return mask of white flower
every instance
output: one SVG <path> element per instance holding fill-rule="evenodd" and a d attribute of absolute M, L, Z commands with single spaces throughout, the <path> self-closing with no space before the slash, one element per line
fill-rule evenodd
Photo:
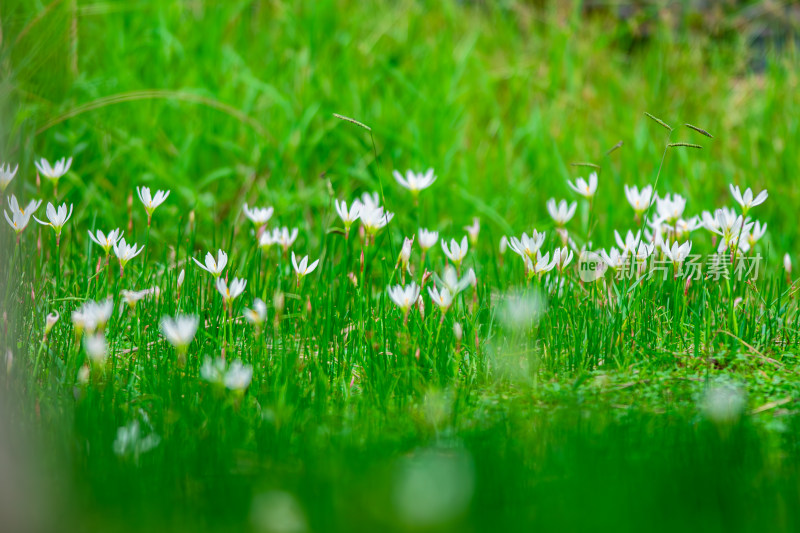
<path fill-rule="evenodd" d="M 52 166 L 47 160 L 43 158 L 34 162 L 35 166 L 39 173 L 49 180 L 56 181 L 68 172 L 72 163 L 72 156 L 69 159 L 63 158 L 59 160 Z"/>
<path fill-rule="evenodd" d="M 50 226 L 54 229 L 56 236 L 60 236 L 63 227 L 71 216 L 73 210 L 73 206 L 71 203 L 68 212 L 66 204 L 65 202 L 56 209 L 51 202 L 47 204 L 46 213 L 49 222 L 46 222 L 40 220 L 34 216 L 33 218 L 40 224 Z"/>
<path fill-rule="evenodd" d="M 503 235 L 500 239 L 499 244 L 499 252 L 502 256 L 503 255 L 505 254 L 509 245 L 509 241 L 507 236 Z"/>
<path fill-rule="evenodd" d="M 109 298 L 100 302 L 88 300 L 72 313 L 72 318 L 73 324 L 78 334 L 85 330 L 91 334 L 98 329 L 102 330 L 108 322 L 113 311 L 113 300 Z"/>
<path fill-rule="evenodd" d="M 299 230 L 296 228 L 292 228 L 291 232 L 286 226 L 275 230 L 274 236 L 276 240 L 282 247 L 285 253 L 287 252 L 290 246 L 294 243 L 298 236 Z"/>
<path fill-rule="evenodd" d="M 92 363 L 100 365 L 104 364 L 107 359 L 107 342 L 104 334 L 100 332 L 88 335 L 84 338 L 84 348 L 88 356 Z"/>
<path fill-rule="evenodd" d="M 553 259 L 559 271 L 563 271 L 571 262 L 574 256 L 573 251 L 567 247 L 561 247 L 563 248 L 556 249 L 553 254 Z"/>
<path fill-rule="evenodd" d="M 180 273 L 178 275 L 176 284 L 178 289 L 180 289 L 184 281 L 185 277 L 185 269 L 181 269 Z"/>
<path fill-rule="evenodd" d="M 408 313 L 410 309 L 417 301 L 420 295 L 420 289 L 415 282 L 412 282 L 406 286 L 399 285 L 392 287 L 387 287 L 387 292 L 392 300 L 404 313 Z"/>
<path fill-rule="evenodd" d="M 650 243 L 640 242 L 635 250 L 632 249 L 631 252 L 634 258 L 638 261 L 644 261 L 651 256 L 655 249 L 655 243 Z"/>
<path fill-rule="evenodd" d="M 542 256 L 541 251 L 537 251 L 534 257 L 525 256 L 524 259 L 528 268 L 529 277 L 538 274 L 542 274 L 551 270 L 556 266 L 557 260 L 555 257 L 551 262 L 549 251 Z"/>
<path fill-rule="evenodd" d="M 751 247 L 754 247 L 757 241 L 758 241 L 763 237 L 766 232 L 767 224 L 762 224 L 757 220 L 754 225 L 752 230 L 748 233 L 747 240 Z"/>
<path fill-rule="evenodd" d="M 428 291 L 431 298 L 434 303 L 445 313 L 451 305 L 453 300 L 453 296 L 450 292 L 447 287 L 442 287 L 440 291 L 434 287 L 428 287 Z"/>
<path fill-rule="evenodd" d="M 225 387 L 233 391 L 245 391 L 249 386 L 252 380 L 253 370 L 252 366 L 248 365 L 243 365 L 242 362 L 237 360 L 231 363 L 231 364 L 225 375 L 224 382 Z"/>
<path fill-rule="evenodd" d="M 589 176 L 588 182 L 581 177 L 577 178 L 574 183 L 569 181 L 567 183 L 570 188 L 580 195 L 590 200 L 594 195 L 597 189 L 598 181 L 597 173 L 593 172 Z"/>
<path fill-rule="evenodd" d="M 380 201 L 378 193 L 372 193 L 364 192 L 362 195 L 360 203 L 361 203 L 362 207 L 368 210 L 372 210 L 377 209 L 380 205 Z"/>
<path fill-rule="evenodd" d="M 32 200 L 23 208 L 20 207 L 16 198 L 13 194 L 6 200 L 11 213 L 11 217 L 4 209 L 4 214 L 7 221 L 18 235 L 26 228 L 33 213 L 38 209 L 41 204 L 41 200 Z"/>
<path fill-rule="evenodd" d="M 655 199 L 653 195 L 653 189 L 651 185 L 649 185 L 639 190 L 637 186 L 628 187 L 627 183 L 624 187 L 626 198 L 636 213 L 640 215 L 646 211 L 652 204 Z"/>
<path fill-rule="evenodd" d="M 419 245 L 421 249 L 425 252 L 434 246 L 438 241 L 439 234 L 435 231 L 430 231 L 425 228 L 421 228 L 418 233 L 419 239 Z"/>
<path fill-rule="evenodd" d="M 9 184 L 13 179 L 18 171 L 19 165 L 17 165 L 12 171 L 9 163 L 5 165 L 0 164 L 0 193 L 4 192 Z"/>
<path fill-rule="evenodd" d="M 101 247 L 105 252 L 108 255 L 116 242 L 121 238 L 124 232 L 121 232 L 119 228 L 110 231 L 106 236 L 101 230 L 97 230 L 95 235 L 90 231 L 88 231 L 90 239 Z"/>
<path fill-rule="evenodd" d="M 700 219 L 697 215 L 687 220 L 681 218 L 675 221 L 674 225 L 677 237 L 680 238 L 687 235 L 696 229 L 702 226 Z"/>
<path fill-rule="evenodd" d="M 223 299 L 226 305 L 230 305 L 234 299 L 242 294 L 247 284 L 247 280 L 238 278 L 234 278 L 229 285 L 227 283 L 224 278 L 217 278 L 216 287 Z"/>
<path fill-rule="evenodd" d="M 656 198 L 656 207 L 659 218 L 671 224 L 680 218 L 685 210 L 686 200 L 685 198 L 677 194 L 667 194 L 662 198 L 660 197 Z"/>
<path fill-rule="evenodd" d="M 313 272 L 319 263 L 319 259 L 310 264 L 308 256 L 304 256 L 298 264 L 294 251 L 292 253 L 291 258 L 293 267 L 299 279 Z"/>
<path fill-rule="evenodd" d="M 451 239 L 449 247 L 443 238 L 441 242 L 441 246 L 445 255 L 456 265 L 460 265 L 468 251 L 468 244 L 467 237 L 463 236 L 460 245 L 455 239 Z"/>
<path fill-rule="evenodd" d="M 393 171 L 393 175 L 395 179 L 400 185 L 409 190 L 416 196 L 420 191 L 427 188 L 436 181 L 436 177 L 432 168 L 430 168 L 424 173 L 415 173 L 411 170 L 407 170 L 405 179 L 402 174 L 396 170 Z"/>
<path fill-rule="evenodd" d="M 383 207 L 377 206 L 375 207 L 363 204 L 361 209 L 360 216 L 362 224 L 369 235 L 375 235 L 378 231 L 384 227 L 392 220 L 394 213 L 385 212 Z"/>
<path fill-rule="evenodd" d="M 194 338 L 199 325 L 199 317 L 192 315 L 178 315 L 173 318 L 169 316 L 162 317 L 160 324 L 160 328 L 162 333 L 169 343 L 173 345 L 179 352 L 184 352 Z"/>
<path fill-rule="evenodd" d="M 512 250 L 523 258 L 533 258 L 542 246 L 546 236 L 546 232 L 537 232 L 535 229 L 529 238 L 526 233 L 522 234 L 521 238 L 510 237 L 509 242 L 509 246 Z"/>
<path fill-rule="evenodd" d="M 276 228 L 272 231 L 264 231 L 259 238 L 259 246 L 264 252 L 268 252 L 274 244 L 278 243 L 280 239 L 280 230 Z"/>
<path fill-rule="evenodd" d="M 569 205 L 566 200 L 561 200 L 557 205 L 554 198 L 550 198 L 547 203 L 547 208 L 550 215 L 558 226 L 563 226 L 573 218 L 577 207 L 577 202 L 573 202 Z"/>
<path fill-rule="evenodd" d="M 160 289 L 156 286 L 151 288 L 138 291 L 122 290 L 120 294 L 127 305 L 132 308 L 141 300 L 154 294 L 157 298 L 160 293 Z"/>
<path fill-rule="evenodd" d="M 399 255 L 398 261 L 404 269 L 408 269 L 412 252 L 412 248 L 415 236 L 413 234 L 411 238 L 404 237 L 404 241 Z"/>
<path fill-rule="evenodd" d="M 147 436 L 143 438 L 138 421 L 134 421 L 126 426 L 118 428 L 116 440 L 113 445 L 114 453 L 120 456 L 132 456 L 138 461 L 139 456 L 155 448 L 160 443 L 160 437 L 154 433 L 151 433 Z"/>
<path fill-rule="evenodd" d="M 607 253 L 605 249 L 600 251 L 600 256 L 607 265 L 613 269 L 618 269 L 622 267 L 626 264 L 628 255 L 627 249 L 621 252 L 616 248 L 612 247 Z"/>
<path fill-rule="evenodd" d="M 233 391 L 243 391 L 248 388 L 252 380 L 253 370 L 251 366 L 242 364 L 241 361 L 234 361 L 226 370 L 226 361 L 221 358 L 213 359 L 206 357 L 200 370 L 201 377 L 208 382 L 221 387 L 224 386 Z"/>
<path fill-rule="evenodd" d="M 274 207 L 261 208 L 257 207 L 249 208 L 246 202 L 243 206 L 243 211 L 246 217 L 254 224 L 259 227 L 265 225 L 270 219 L 274 212 Z"/>
<path fill-rule="evenodd" d="M 641 239 L 641 232 L 637 232 L 635 235 L 629 230 L 626 235 L 625 239 L 623 240 L 620 234 L 615 230 L 614 233 L 616 242 L 619 247 L 624 253 L 628 253 L 636 249 Z"/>
<path fill-rule="evenodd" d="M 148 215 L 148 219 L 151 217 L 155 209 L 167 199 L 171 191 L 167 190 L 167 191 L 158 190 L 155 194 L 155 196 L 151 196 L 151 193 L 149 187 L 136 187 L 137 194 L 145 209 Z"/>
<path fill-rule="evenodd" d="M 357 199 L 352 203 L 349 209 L 345 201 L 334 200 L 334 204 L 338 215 L 342 221 L 348 234 L 353 224 L 359 219 L 360 213 L 363 205 Z"/>
<path fill-rule="evenodd" d="M 464 226 L 464 228 L 468 235 L 470 243 L 474 246 L 477 242 L 480 230 L 480 219 L 477 217 L 473 217 L 473 221 L 471 225 Z"/>
<path fill-rule="evenodd" d="M 144 249 L 144 245 L 137 249 L 138 244 L 134 243 L 131 245 L 127 244 L 124 237 L 117 242 L 113 244 L 113 248 L 115 255 L 121 263 L 119 264 L 123 267 L 132 259 L 139 255 Z"/>
<path fill-rule="evenodd" d="M 265 322 L 267 314 L 267 307 L 264 301 L 256 297 L 252 309 L 246 308 L 244 310 L 243 315 L 248 322 L 256 326 L 260 326 Z"/>
<path fill-rule="evenodd" d="M 216 278 L 220 276 L 226 267 L 228 260 L 228 255 L 223 251 L 220 248 L 217 253 L 217 258 L 215 259 L 211 252 L 207 252 L 205 259 L 205 265 L 199 262 L 196 258 L 192 257 L 192 260 L 202 269 L 210 273 Z"/>
<path fill-rule="evenodd" d="M 720 243 L 719 252 L 731 247 L 736 247 L 736 243 L 732 241 L 739 241 L 742 236 L 746 236 L 753 226 L 753 222 L 748 222 L 749 219 L 744 219 L 742 215 L 737 215 L 732 209 L 723 208 L 716 210 L 713 217 L 707 212 L 702 212 L 704 226 L 709 230 L 723 237 Z"/>
<path fill-rule="evenodd" d="M 437 284 L 446 288 L 453 297 L 468 287 L 468 286 L 477 282 L 475 274 L 472 268 L 459 280 L 456 269 L 449 265 L 446 265 L 444 269 L 443 276 L 440 278 L 435 272 L 433 276 Z"/>
<path fill-rule="evenodd" d="M 56 311 L 52 313 L 48 314 L 46 318 L 45 331 L 45 335 L 49 334 L 49 333 L 60 318 L 60 314 Z"/>
<path fill-rule="evenodd" d="M 744 214 L 752 208 L 765 202 L 768 196 L 767 190 L 764 190 L 754 197 L 753 192 L 749 187 L 742 194 L 738 186 L 731 184 L 729 185 L 732 196 L 742 208 Z"/>
<path fill-rule="evenodd" d="M 692 247 L 692 241 L 687 241 L 682 244 L 675 242 L 671 246 L 665 244 L 662 249 L 666 257 L 668 258 L 676 265 L 683 263 L 688 257 Z"/>

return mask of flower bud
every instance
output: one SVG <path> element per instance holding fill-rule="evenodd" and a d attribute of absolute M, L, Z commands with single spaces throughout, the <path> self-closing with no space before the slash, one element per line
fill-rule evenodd
<path fill-rule="evenodd" d="M 502 236 L 500 240 L 499 247 L 499 252 L 502 256 L 506 253 L 508 246 L 508 240 L 507 236 Z"/>
<path fill-rule="evenodd" d="M 282 292 L 278 290 L 275 293 L 273 299 L 273 306 L 275 309 L 277 314 L 281 314 L 283 312 L 285 304 L 285 298 Z"/>
<path fill-rule="evenodd" d="M 454 334 L 457 341 L 459 342 L 462 340 L 463 336 L 463 329 L 460 323 L 459 322 L 455 322 L 453 326 Z"/>
<path fill-rule="evenodd" d="M 59 320 L 60 316 L 58 312 L 54 312 L 47 315 L 46 320 L 45 331 L 45 335 L 49 334 L 53 327 Z"/>
<path fill-rule="evenodd" d="M 179 289 L 181 288 L 185 278 L 185 269 L 182 269 L 179 274 L 177 280 L 177 288 Z"/>
<path fill-rule="evenodd" d="M 791 257 L 787 252 L 784 256 L 783 261 L 784 268 L 787 274 L 791 274 L 792 268 L 792 264 Z"/>

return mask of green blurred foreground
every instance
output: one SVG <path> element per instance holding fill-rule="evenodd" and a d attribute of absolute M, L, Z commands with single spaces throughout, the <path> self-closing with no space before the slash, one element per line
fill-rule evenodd
<path fill-rule="evenodd" d="M 799 253 L 795 208 L 798 204 L 798 55 L 790 41 L 753 41 L 746 30 L 712 39 L 679 25 L 676 30 L 653 22 L 644 36 L 633 25 L 602 12 L 587 17 L 577 8 L 536 9 L 524 3 L 308 2 L 34 2 L 10 0 L 0 8 L 0 161 L 21 165 L 6 194 L 55 202 L 56 190 L 36 180 L 33 159 L 74 156 L 72 170 L 59 181 L 57 198 L 75 206 L 58 248 L 50 229 L 32 222 L 18 243 L 7 225 L 0 233 L 5 271 L 0 414 L 0 513 L 13 530 L 112 531 L 685 531 L 796 531 L 800 526 L 796 295 L 779 262 L 784 253 Z M 559 243 L 544 204 L 549 197 L 574 199 L 566 183 L 591 169 L 569 163 L 586 162 L 600 166 L 599 192 L 568 227 L 576 242 L 611 246 L 613 230 L 637 229 L 622 185 L 653 183 L 667 132 L 642 114 L 646 110 L 675 126 L 671 142 L 699 143 L 704 149 L 668 150 L 656 190 L 685 195 L 689 215 L 732 203 L 728 183 L 769 190 L 769 200 L 752 213 L 770 228 L 756 249 L 767 261 L 758 282 L 722 284 L 707 279 L 686 287 L 681 279 L 635 284 L 580 284 L 574 271 L 525 282 L 519 256 L 498 254 L 499 237 L 547 230 L 549 250 Z M 384 293 L 402 275 L 393 268 L 403 237 L 425 226 L 457 239 L 474 216 L 481 218 L 481 236 L 463 264 L 476 270 L 478 285 L 465 291 L 443 318 L 424 292 L 426 315 L 412 309 L 408 323 Z M 259 250 L 240 211 L 243 203 L 276 208 L 270 226 L 299 227 L 296 253 L 321 259 L 319 269 L 298 285 L 286 254 Z M 351 198 L 375 190 L 395 217 L 370 248 L 362 246 L 355 228 L 347 241 L 331 201 Z M 107 363 L 91 364 L 69 318 L 81 303 L 113 297 Z M 230 253 L 229 274 L 249 280 L 245 294 L 226 310 L 209 276 L 190 261 L 218 248 Z M 107 267 L 85 231 L 117 228 L 147 249 L 119 274 L 115 259 Z M 202 377 L 203 358 L 224 355 L 254 368 L 249 389 L 233 390 Z M 160 319 L 181 312 L 202 317 L 185 364 L 159 331 Z M 434 167 L 439 180 L 415 204 L 390 172 Z M 133 188 L 142 185 L 173 191 L 149 226 Z M 412 264 L 416 282 L 426 268 L 441 273 L 445 260 L 438 244 L 424 261 L 415 247 Z M 256 296 L 268 303 L 268 319 L 261 331 L 240 318 Z M 161 295 L 122 307 L 121 291 L 157 286 Z M 708 231 L 691 235 L 697 251 L 713 249 Z M 336 112 L 370 125 L 372 133 L 333 117 Z M 61 318 L 47 335 L 44 316 L 56 310 Z M 681 126 L 687 121 L 713 133 L 711 140 Z"/>

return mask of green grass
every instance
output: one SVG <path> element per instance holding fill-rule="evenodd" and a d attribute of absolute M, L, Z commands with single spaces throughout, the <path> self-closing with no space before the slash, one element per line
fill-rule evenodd
<path fill-rule="evenodd" d="M 74 156 L 73 168 L 58 184 L 58 198 L 76 206 L 57 247 L 51 230 L 32 222 L 18 243 L 6 224 L 0 234 L 5 275 L 1 353 L 12 354 L 0 371 L 6 447 L 20 439 L 28 450 L 13 476 L 40 481 L 18 491 L 45 529 L 124 531 L 473 531 L 534 529 L 572 531 L 792 531 L 798 529 L 798 319 L 795 285 L 787 283 L 780 258 L 800 253 L 795 221 L 798 127 L 797 52 L 791 45 L 757 48 L 744 31 L 717 41 L 686 28 L 656 24 L 644 41 L 607 14 L 584 16 L 574 8 L 536 9 L 515 1 L 489 8 L 471 3 L 365 2 L 12 2 L 1 8 L 0 160 L 21 164 L 6 194 L 54 201 L 51 183 L 37 183 L 33 159 Z M 688 216 L 732 203 L 728 183 L 769 190 L 770 198 L 750 213 L 769 227 L 756 249 L 765 259 L 759 279 L 750 283 L 673 279 L 580 284 L 574 260 L 566 274 L 525 281 L 520 257 L 497 252 L 500 236 L 547 230 L 546 251 L 558 246 L 556 230 L 544 207 L 548 197 L 574 199 L 566 182 L 591 170 L 576 161 L 600 166 L 599 193 L 566 227 L 576 242 L 612 247 L 614 231 L 638 228 L 623 192 L 623 184 L 649 185 L 686 196 Z M 402 275 L 394 266 L 403 239 L 423 226 L 459 240 L 473 216 L 481 217 L 481 234 L 462 265 L 476 270 L 478 284 L 463 291 L 443 318 L 423 290 L 425 313 L 412 309 L 407 322 L 385 293 Z M 276 208 L 269 225 L 300 228 L 293 250 L 321 263 L 299 286 L 285 254 L 260 251 L 240 208 L 245 203 Z M 372 246 L 363 246 L 355 227 L 347 241 L 332 204 L 374 190 L 395 217 Z M 110 358 L 106 364 L 91 364 L 69 317 L 84 301 L 114 297 L 115 311 L 105 330 Z M 227 310 L 210 277 L 190 260 L 218 247 L 230 253 L 226 275 L 249 280 L 244 294 Z M 117 228 L 147 249 L 120 273 L 115 258 L 106 266 L 86 230 Z M 238 393 L 202 379 L 203 360 L 221 355 L 253 367 L 252 384 Z M 197 314 L 202 321 L 185 361 L 158 330 L 163 315 Z M 390 176 L 393 169 L 434 167 L 439 180 L 415 202 Z M 116 453 L 117 431 L 135 421 L 159 443 L 143 453 Z M 150 226 L 133 188 L 143 185 L 173 191 Z M 438 244 L 423 259 L 415 242 L 411 278 L 419 282 L 425 269 L 441 274 L 446 261 Z M 268 304 L 268 320 L 259 331 L 241 317 L 257 296 Z M 120 290 L 158 286 L 161 295 L 121 307 Z M 674 126 L 668 142 L 701 144 L 703 149 L 665 148 L 667 133 L 646 111 Z M 711 252 L 711 234 L 701 228 L 691 235 L 695 252 Z M 62 317 L 45 336 L 45 316 L 55 310 Z M 336 112 L 367 124 L 372 132 L 333 117 Z M 683 126 L 687 122 L 709 131 L 713 140 Z M 514 320 L 519 302 L 530 311 Z"/>

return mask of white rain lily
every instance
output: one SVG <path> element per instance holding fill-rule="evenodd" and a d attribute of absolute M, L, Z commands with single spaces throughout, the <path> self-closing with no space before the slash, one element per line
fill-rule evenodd
<path fill-rule="evenodd" d="M 406 270 L 410 272 L 410 261 L 414 239 L 415 237 L 413 234 L 411 238 L 404 237 L 404 241 L 398 258 L 398 263 L 402 266 L 403 270 Z"/>
<path fill-rule="evenodd" d="M 247 389 L 251 383 L 253 371 L 252 367 L 248 365 L 244 365 L 239 361 L 234 361 L 226 370 L 226 361 L 222 358 L 211 359 L 210 357 L 206 356 L 200 370 L 200 375 L 202 379 L 214 385 L 227 388 L 234 391 L 243 391 Z"/>
<path fill-rule="evenodd" d="M 628 259 L 628 254 L 627 250 L 621 251 L 614 247 L 611 247 L 608 252 L 604 249 L 600 251 L 600 255 L 604 262 L 612 269 L 616 270 L 624 267 Z"/>
<path fill-rule="evenodd" d="M 346 237 L 349 237 L 349 232 L 353 224 L 359 219 L 362 207 L 361 201 L 356 200 L 350 205 L 349 210 L 346 202 L 335 200 L 334 204 L 338 215 L 342 221 L 345 227 Z"/>
<path fill-rule="evenodd" d="M 68 211 L 67 208 L 66 203 L 61 204 L 57 209 L 52 203 L 48 203 L 46 208 L 47 222 L 40 220 L 36 217 L 33 217 L 38 223 L 52 227 L 55 232 L 58 242 L 62 229 L 71 216 L 73 211 L 73 206 L 71 203 Z"/>
<path fill-rule="evenodd" d="M 251 382 L 253 374 L 253 368 L 249 365 L 243 365 L 242 362 L 237 360 L 232 362 L 225 375 L 224 380 L 224 384 L 226 388 L 233 391 L 242 392 L 248 388 Z"/>
<path fill-rule="evenodd" d="M 377 206 L 373 207 L 363 203 L 360 214 L 360 218 L 365 230 L 368 235 L 374 235 L 391 221 L 394 216 L 394 213 L 386 212 L 383 207 Z"/>
<path fill-rule="evenodd" d="M 219 249 L 217 253 L 216 261 L 210 251 L 205 255 L 205 264 L 200 263 L 196 258 L 192 257 L 192 259 L 199 267 L 213 275 L 215 278 L 219 278 L 226 266 L 228 261 L 228 255 L 223 250 Z"/>
<path fill-rule="evenodd" d="M 569 181 L 567 183 L 570 188 L 578 194 L 590 200 L 594 195 L 597 189 L 598 183 L 598 177 L 596 172 L 594 172 L 589 175 L 588 182 L 581 177 L 577 178 L 574 183 Z"/>
<path fill-rule="evenodd" d="M 83 343 L 87 355 L 93 364 L 100 365 L 104 365 L 107 360 L 108 345 L 104 333 L 99 332 L 85 336 Z"/>
<path fill-rule="evenodd" d="M 574 255 L 573 251 L 567 247 L 562 247 L 554 251 L 553 256 L 557 269 L 561 272 L 570 264 L 573 259 Z"/>
<path fill-rule="evenodd" d="M 653 253 L 656 245 L 654 243 L 650 243 L 640 242 L 635 250 L 631 250 L 632 257 L 637 261 L 642 262 L 647 260 Z"/>
<path fill-rule="evenodd" d="M 261 208 L 257 207 L 249 208 L 246 202 L 243 206 L 243 212 L 245 215 L 255 226 L 260 227 L 265 225 L 271 218 L 274 212 L 274 208 L 272 207 Z"/>
<path fill-rule="evenodd" d="M 244 291 L 247 284 L 247 280 L 234 277 L 229 286 L 224 278 L 218 278 L 216 282 L 216 288 L 221 295 L 226 305 L 230 307 L 234 299 L 241 295 Z"/>
<path fill-rule="evenodd" d="M 121 456 L 133 456 L 134 460 L 138 461 L 140 456 L 155 448 L 160 442 L 160 437 L 156 434 L 152 432 L 145 437 L 142 433 L 138 421 L 134 421 L 126 426 L 119 427 L 117 431 L 117 437 L 113 444 L 113 449 L 116 455 Z"/>
<path fill-rule="evenodd" d="M 259 327 L 265 322 L 267 314 L 267 307 L 264 301 L 256 297 L 252 309 L 248 308 L 244 308 L 243 315 L 249 323 Z"/>
<path fill-rule="evenodd" d="M 89 231 L 88 232 L 90 239 L 98 245 L 104 250 L 106 255 L 109 255 L 114 245 L 122 236 L 124 232 L 121 232 L 119 228 L 110 231 L 107 235 L 100 230 L 96 230 L 96 235 Z"/>
<path fill-rule="evenodd" d="M 45 331 L 45 335 L 49 334 L 49 333 L 60 318 L 60 314 L 56 311 L 47 315 L 46 318 Z"/>
<path fill-rule="evenodd" d="M 678 194 L 667 194 L 662 198 L 660 197 L 656 198 L 656 208 L 659 218 L 670 224 L 672 224 L 682 216 L 686 205 L 686 199 Z"/>
<path fill-rule="evenodd" d="M 428 292 L 433 302 L 445 313 L 452 304 L 453 300 L 453 296 L 447 287 L 442 287 L 440 290 L 434 287 L 428 287 Z"/>
<path fill-rule="evenodd" d="M 637 215 L 643 214 L 652 204 L 655 199 L 652 186 L 649 185 L 639 190 L 637 186 L 628 187 L 627 183 L 624 187 L 626 197 L 629 203 Z"/>
<path fill-rule="evenodd" d="M 148 216 L 148 226 L 149 226 L 152 215 L 156 208 L 160 206 L 168 197 L 171 191 L 167 190 L 167 191 L 158 190 L 153 197 L 149 188 L 150 187 L 137 187 L 136 189 L 138 197 L 144 206 Z"/>
<path fill-rule="evenodd" d="M 160 293 L 160 289 L 157 287 L 153 287 L 148 289 L 144 289 L 139 291 L 123 290 L 120 293 L 124 303 L 126 303 L 129 307 L 134 308 L 138 302 L 147 297 L 153 295 L 157 298 Z"/>
<path fill-rule="evenodd" d="M 439 236 L 438 232 L 434 231 L 430 231 L 425 228 L 421 228 L 418 233 L 419 238 L 418 242 L 421 249 L 425 252 L 434 246 L 438 241 Z"/>
<path fill-rule="evenodd" d="M 299 232 L 298 228 L 294 228 L 290 231 L 287 227 L 283 227 L 275 230 L 275 236 L 277 241 L 283 249 L 284 253 L 287 253 L 289 248 L 296 240 L 298 236 Z"/>
<path fill-rule="evenodd" d="M 703 222 L 705 227 L 710 231 L 723 237 L 719 249 L 721 251 L 731 247 L 736 247 L 736 244 L 732 241 L 740 239 L 740 236 L 746 236 L 754 224 L 748 221 L 750 219 L 744 219 L 742 215 L 737 215 L 732 209 L 724 208 L 716 210 L 713 217 L 707 212 L 703 212 Z"/>
<path fill-rule="evenodd" d="M 541 251 L 537 251 L 534 257 L 525 256 L 525 260 L 529 277 L 533 277 L 535 275 L 540 275 L 550 271 L 556 266 L 557 259 L 550 260 L 550 253 L 548 252 L 543 255 L 542 256 Z"/>
<path fill-rule="evenodd" d="M 470 225 L 464 226 L 464 230 L 467 232 L 470 242 L 474 247 L 477 243 L 480 230 L 480 219 L 477 217 L 473 217 L 473 221 Z"/>
<path fill-rule="evenodd" d="M 127 263 L 138 255 L 144 250 L 144 245 L 138 248 L 136 242 L 129 246 L 124 237 L 117 242 L 113 244 L 113 250 L 120 263 L 120 267 L 121 271 L 125 267 Z"/>
<path fill-rule="evenodd" d="M 399 285 L 392 287 L 387 287 L 387 291 L 392 301 L 406 314 L 408 313 L 410 309 L 417 301 L 420 295 L 420 287 L 414 282 L 412 282 L 406 286 Z"/>
<path fill-rule="evenodd" d="M 666 257 L 672 261 L 674 265 L 678 266 L 684 262 L 688 257 L 691 251 L 692 245 L 692 241 L 687 241 L 682 244 L 675 242 L 670 246 L 666 243 L 662 249 Z"/>
<path fill-rule="evenodd" d="M 368 210 L 372 210 L 377 209 L 380 205 L 380 199 L 378 193 L 373 192 L 373 193 L 364 192 L 361 197 L 360 202 L 363 208 Z"/>
<path fill-rule="evenodd" d="M 396 170 L 393 171 L 393 175 L 396 181 L 403 187 L 411 191 L 414 196 L 418 195 L 420 191 L 429 187 L 436 181 L 436 177 L 432 168 L 430 168 L 424 173 L 416 173 L 411 170 L 407 170 L 405 179 L 402 174 Z"/>
<path fill-rule="evenodd" d="M 162 317 L 160 324 L 160 328 L 162 333 L 169 343 L 177 349 L 179 353 L 185 353 L 187 348 L 194 338 L 199 325 L 199 317 L 192 315 L 178 315 L 174 317 L 166 316 Z"/>
<path fill-rule="evenodd" d="M 445 255 L 449 259 L 455 264 L 459 266 L 468 252 L 468 241 L 466 236 L 464 236 L 459 244 L 455 239 L 451 239 L 449 247 L 443 238 L 441 242 L 441 246 Z"/>
<path fill-rule="evenodd" d="M 626 235 L 624 241 L 620 235 L 615 229 L 614 234 L 616 242 L 619 247 L 624 253 L 628 253 L 636 249 L 638 245 L 641 240 L 641 231 L 634 234 L 629 230 Z"/>
<path fill-rule="evenodd" d="M 77 334 L 80 335 L 84 330 L 90 333 L 104 329 L 111 317 L 114 308 L 113 301 L 110 297 L 100 302 L 88 300 L 72 313 L 72 320 Z"/>
<path fill-rule="evenodd" d="M 748 233 L 747 240 L 750 246 L 750 247 L 754 247 L 756 243 L 763 237 L 766 232 L 767 224 L 762 224 L 758 221 L 756 221 L 751 231 Z"/>
<path fill-rule="evenodd" d="M 291 257 L 292 265 L 298 277 L 298 281 L 315 270 L 319 263 L 319 259 L 309 264 L 309 260 L 308 256 L 304 256 L 298 263 L 295 254 L 293 250 Z"/>
<path fill-rule="evenodd" d="M 9 164 L 4 165 L 0 164 L 0 193 L 4 193 L 6 189 L 15 176 L 18 170 L 19 164 L 12 170 Z"/>
<path fill-rule="evenodd" d="M 509 242 L 509 247 L 517 254 L 524 258 L 533 258 L 543 245 L 546 236 L 546 232 L 537 232 L 535 229 L 530 237 L 524 232 L 521 237 L 522 238 L 510 237 Z"/>
<path fill-rule="evenodd" d="M 34 162 L 35 166 L 39 173 L 49 180 L 56 182 L 58 180 L 69 171 L 72 163 L 72 157 L 68 158 L 69 159 L 63 158 L 57 161 L 52 165 L 44 158 Z"/>
<path fill-rule="evenodd" d="M 38 209 L 42 202 L 41 200 L 31 200 L 24 208 L 20 208 L 16 197 L 13 194 L 6 200 L 11 214 L 4 210 L 4 214 L 7 221 L 18 236 L 27 226 L 33 213 Z"/>
<path fill-rule="evenodd" d="M 509 245 L 509 240 L 507 236 L 503 235 L 500 239 L 499 244 L 499 253 L 504 256 L 506 252 Z"/>
<path fill-rule="evenodd" d="M 674 228 L 677 238 L 681 238 L 688 235 L 693 231 L 702 226 L 700 219 L 697 215 L 687 220 L 682 218 L 678 219 L 674 224 Z"/>
<path fill-rule="evenodd" d="M 259 238 L 258 246 L 265 252 L 268 252 L 272 247 L 274 245 L 278 243 L 280 239 L 280 229 L 275 229 L 272 231 L 264 231 Z"/>
<path fill-rule="evenodd" d="M 742 194 L 739 187 L 732 184 L 729 184 L 730 190 L 733 197 L 742 208 L 743 214 L 746 214 L 751 208 L 759 205 L 765 202 L 768 197 L 767 190 L 762 190 L 759 194 L 754 197 L 753 191 L 748 187 Z"/>
<path fill-rule="evenodd" d="M 577 202 L 573 201 L 570 205 L 566 200 L 562 200 L 557 204 L 555 198 L 550 198 L 546 204 L 548 212 L 558 226 L 565 226 L 573 217 L 577 207 Z"/>
<path fill-rule="evenodd" d="M 477 281 L 474 270 L 471 267 L 466 274 L 459 281 L 456 269 L 449 265 L 446 265 L 444 269 L 443 276 L 440 278 L 435 272 L 433 275 L 436 284 L 441 286 L 447 289 L 453 297 L 471 285 L 474 285 Z"/>

